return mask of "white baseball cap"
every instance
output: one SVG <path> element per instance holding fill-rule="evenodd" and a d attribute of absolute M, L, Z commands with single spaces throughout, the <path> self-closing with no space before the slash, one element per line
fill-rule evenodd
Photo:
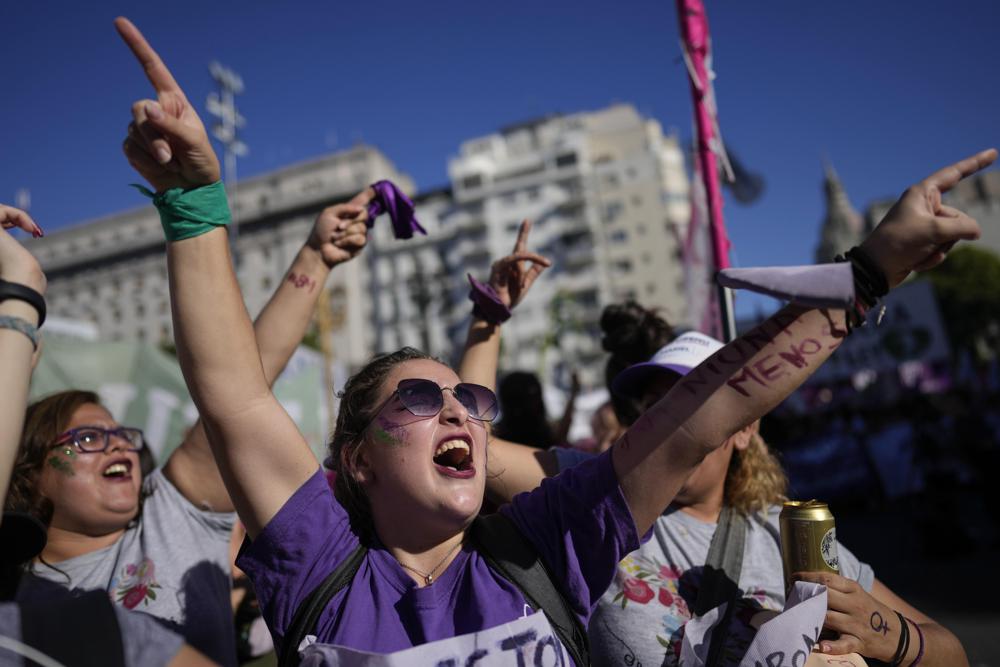
<path fill-rule="evenodd" d="M 683 376 L 702 363 L 723 346 L 722 342 L 701 333 L 692 331 L 683 334 L 656 352 L 650 360 L 630 366 L 618 374 L 612 382 L 612 392 L 621 395 L 634 395 L 648 380 L 653 375 L 665 372 L 671 372 Z"/>

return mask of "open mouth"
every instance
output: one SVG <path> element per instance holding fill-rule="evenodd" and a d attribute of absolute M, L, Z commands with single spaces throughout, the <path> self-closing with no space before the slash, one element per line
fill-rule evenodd
<path fill-rule="evenodd" d="M 473 463 L 470 444 L 466 440 L 458 439 L 451 439 L 443 442 L 436 449 L 433 458 L 433 463 L 445 472 L 458 473 L 466 473 L 462 476 L 474 474 Z"/>
<path fill-rule="evenodd" d="M 111 462 L 106 466 L 102 472 L 102 476 L 106 478 L 115 479 L 131 478 L 131 472 L 133 464 L 131 460 L 123 458 Z"/>

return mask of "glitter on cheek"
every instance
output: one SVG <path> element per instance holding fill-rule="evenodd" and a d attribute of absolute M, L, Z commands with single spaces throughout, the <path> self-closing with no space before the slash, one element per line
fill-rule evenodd
<path fill-rule="evenodd" d="M 75 473 L 70 462 L 64 460 L 55 455 L 50 456 L 47 461 L 48 465 L 66 476 L 75 476 Z"/>

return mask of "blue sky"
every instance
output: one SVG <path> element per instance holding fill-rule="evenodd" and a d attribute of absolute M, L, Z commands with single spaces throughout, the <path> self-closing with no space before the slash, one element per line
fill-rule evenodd
<path fill-rule="evenodd" d="M 137 180 L 119 152 L 132 101 L 152 93 L 111 23 L 116 14 L 126 14 L 142 29 L 201 111 L 212 84 L 206 64 L 215 58 L 241 73 L 247 86 L 238 103 L 249 123 L 244 134 L 252 153 L 240 163 L 241 175 L 252 175 L 361 141 L 377 145 L 424 188 L 445 184 L 447 158 L 455 154 L 461 141 L 536 115 L 598 108 L 617 101 L 632 103 L 687 139 L 691 136 L 690 96 L 679 52 L 674 2 L 667 1 L 401 2 L 362 3 L 286 1 L 132 3 L 98 0 L 90 3 L 41 1 L 0 3 L 0 82 L 0 201 L 12 202 L 17 188 L 30 188 L 34 218 L 48 231 L 143 203 L 126 184 Z M 710 0 L 706 3 L 714 39 L 716 86 L 724 137 L 747 165 L 766 176 L 768 189 L 761 201 L 747 208 L 728 202 L 725 211 L 739 265 L 809 262 L 822 216 L 820 157 L 829 156 L 858 209 L 874 198 L 894 194 L 932 170 L 983 147 L 1000 144 L 1000 93 L 996 36 L 1000 21 L 1000 5 L 990 0 L 879 2 L 846 0 L 838 2 Z"/>

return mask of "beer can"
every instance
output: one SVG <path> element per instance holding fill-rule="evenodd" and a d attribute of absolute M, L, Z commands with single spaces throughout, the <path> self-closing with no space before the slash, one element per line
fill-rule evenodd
<path fill-rule="evenodd" d="M 783 568 L 786 590 L 791 589 L 791 575 L 798 572 L 828 572 L 839 573 L 839 568 L 835 524 L 834 518 L 826 503 L 815 500 L 785 502 L 779 517 L 780 536 Z"/>

